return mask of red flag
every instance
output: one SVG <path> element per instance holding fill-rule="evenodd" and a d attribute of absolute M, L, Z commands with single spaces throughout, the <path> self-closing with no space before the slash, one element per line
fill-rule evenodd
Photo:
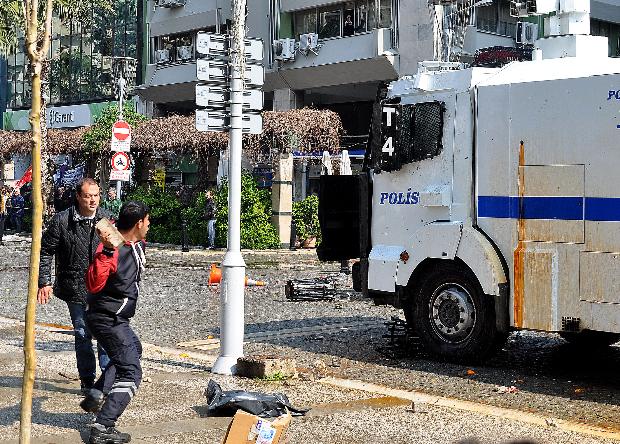
<path fill-rule="evenodd" d="M 15 188 L 20 188 L 25 184 L 32 181 L 32 166 L 30 166 L 26 171 L 21 179 L 15 184 Z"/>

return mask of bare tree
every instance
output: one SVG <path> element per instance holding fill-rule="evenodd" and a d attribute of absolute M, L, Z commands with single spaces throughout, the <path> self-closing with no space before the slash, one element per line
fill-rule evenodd
<path fill-rule="evenodd" d="M 26 444 L 30 443 L 32 410 L 32 394 L 35 376 L 36 365 L 35 342 L 36 299 L 38 288 L 38 281 L 42 228 L 42 210 L 43 206 L 41 188 L 41 148 L 42 144 L 41 125 L 41 75 L 48 51 L 50 40 L 53 0 L 47 0 L 45 9 L 40 12 L 39 0 L 23 0 L 23 12 L 25 19 L 25 29 L 26 33 L 25 46 L 31 67 L 32 79 L 32 101 L 29 119 L 32 130 L 32 203 L 33 207 L 32 222 L 32 236 L 27 303 L 25 319 L 24 348 L 24 372 L 22 390 L 20 430 L 20 443 Z M 39 38 L 39 12 L 45 17 L 41 38 Z"/>

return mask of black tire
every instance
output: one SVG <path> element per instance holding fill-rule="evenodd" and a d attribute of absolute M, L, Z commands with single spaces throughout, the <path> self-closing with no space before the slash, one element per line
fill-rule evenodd
<path fill-rule="evenodd" d="M 584 330 L 580 332 L 564 332 L 560 333 L 560 336 L 572 345 L 578 347 L 585 348 L 589 348 L 596 347 L 594 348 L 606 347 L 614 344 L 620 340 L 620 334 L 587 330 Z"/>
<path fill-rule="evenodd" d="M 440 359 L 462 363 L 480 362 L 501 348 L 505 336 L 496 331 L 494 302 L 491 296 L 485 295 L 476 278 L 468 269 L 456 263 L 447 261 L 431 268 L 413 294 L 406 309 L 406 318 L 413 327 L 428 353 Z"/>

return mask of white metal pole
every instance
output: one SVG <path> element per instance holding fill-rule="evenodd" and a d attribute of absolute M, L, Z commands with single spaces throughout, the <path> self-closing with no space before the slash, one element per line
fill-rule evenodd
<path fill-rule="evenodd" d="M 229 138 L 230 142 L 229 173 L 229 193 L 228 234 L 227 251 L 222 264 L 223 268 L 220 298 L 220 354 L 212 368 L 213 373 L 230 375 L 236 373 L 237 359 L 243 356 L 244 322 L 244 293 L 245 265 L 240 249 L 241 176 L 242 132 L 242 105 L 244 84 L 245 52 L 244 48 L 246 0 L 232 0 L 232 25 L 230 55 L 231 59 L 231 108 Z"/>

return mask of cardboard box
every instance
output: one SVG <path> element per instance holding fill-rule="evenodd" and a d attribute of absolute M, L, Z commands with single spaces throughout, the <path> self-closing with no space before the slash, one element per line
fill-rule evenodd
<path fill-rule="evenodd" d="M 274 419 L 264 419 L 254 415 L 238 410 L 233 418 L 223 442 L 223 444 L 284 444 L 283 438 L 290 424 L 292 419 L 290 414 L 284 415 Z"/>

